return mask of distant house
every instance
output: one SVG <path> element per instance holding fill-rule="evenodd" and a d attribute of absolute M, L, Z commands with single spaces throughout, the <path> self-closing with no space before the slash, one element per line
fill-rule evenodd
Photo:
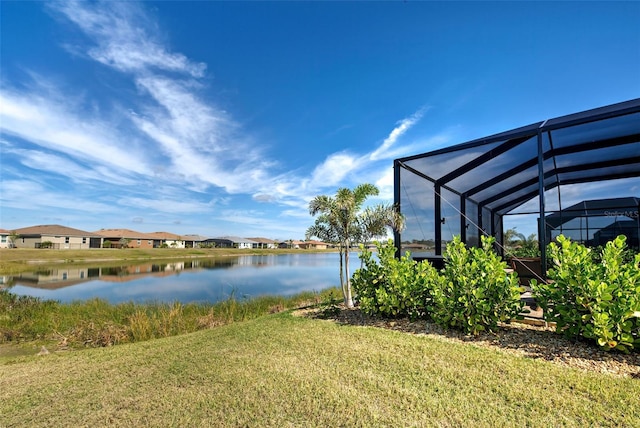
<path fill-rule="evenodd" d="M 102 229 L 93 233 L 103 237 L 103 242 L 109 242 L 108 246 L 112 248 L 119 248 L 123 247 L 132 248 L 154 248 L 154 237 L 146 233 L 136 231 L 128 229 Z"/>
<path fill-rule="evenodd" d="M 328 244 L 320 241 L 305 241 L 300 244 L 299 245 L 300 248 L 305 249 L 326 249 L 330 246 Z"/>
<path fill-rule="evenodd" d="M 10 248 L 11 244 L 9 237 L 12 233 L 9 231 L 4 229 L 0 229 L 0 248 Z"/>
<path fill-rule="evenodd" d="M 154 248 L 165 246 L 165 245 L 171 248 L 185 248 L 185 240 L 179 235 L 174 234 L 169 232 L 155 232 L 146 234 L 154 239 Z"/>
<path fill-rule="evenodd" d="M 288 241 L 280 242 L 279 244 L 279 248 L 288 249 L 300 249 L 304 243 L 304 241 L 294 240 L 286 240 Z"/>
<path fill-rule="evenodd" d="M 185 235 L 181 235 L 184 240 L 186 249 L 187 248 L 196 248 L 200 247 L 204 245 L 208 238 L 207 237 L 195 234 L 189 234 Z"/>
<path fill-rule="evenodd" d="M 248 240 L 256 242 L 258 245 L 254 248 L 269 249 L 274 249 L 278 248 L 278 245 L 276 241 L 266 238 L 257 237 L 255 238 L 247 238 Z"/>
<path fill-rule="evenodd" d="M 59 225 L 39 225 L 17 229 L 14 232 L 20 237 L 14 242 L 14 246 L 18 248 L 43 248 L 66 249 L 74 249 L 101 248 L 103 236 L 97 234 L 81 230 Z"/>
<path fill-rule="evenodd" d="M 426 244 L 418 243 L 402 243 L 402 250 L 405 251 L 412 251 L 410 252 L 417 251 L 421 251 L 426 250 L 429 248 Z"/>
<path fill-rule="evenodd" d="M 244 238 L 237 237 L 233 236 L 223 236 L 225 237 L 211 238 L 206 240 L 205 242 L 215 244 L 216 247 L 221 248 L 250 248 L 258 248 L 259 243 L 255 241 Z"/>

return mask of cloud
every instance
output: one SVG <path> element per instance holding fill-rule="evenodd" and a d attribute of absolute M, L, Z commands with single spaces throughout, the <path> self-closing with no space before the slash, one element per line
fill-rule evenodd
<path fill-rule="evenodd" d="M 277 199 L 273 196 L 275 195 L 265 194 L 255 194 L 257 195 L 253 195 L 253 199 L 258 202 L 266 203 L 271 202 L 275 202 Z"/>
<path fill-rule="evenodd" d="M 197 96 L 205 87 L 195 79 L 203 76 L 206 66 L 171 51 L 163 45 L 156 25 L 138 5 L 126 2 L 55 2 L 49 4 L 49 8 L 76 25 L 93 42 L 91 47 L 75 45 L 72 50 L 129 76 L 140 91 L 139 98 L 117 100 L 122 95 L 112 90 L 110 104 L 124 106 L 107 110 L 108 104 L 103 103 L 102 111 L 91 110 L 87 104 L 95 103 L 90 92 L 80 96 L 68 88 L 29 72 L 35 82 L 19 90 L 8 87 L 0 95 L 2 132 L 39 145 L 47 151 L 39 154 L 35 150 L 23 153 L 22 165 L 55 174 L 55 161 L 64 162 L 61 170 L 75 182 L 101 179 L 110 184 L 131 184 L 131 180 L 173 181 L 176 186 L 199 192 L 208 191 L 211 187 L 224 188 L 228 193 L 257 192 L 272 179 L 266 170 L 274 165 L 248 138 L 237 133 L 237 127 L 226 113 Z"/>
<path fill-rule="evenodd" d="M 139 72 L 154 69 L 185 73 L 195 77 L 203 77 L 207 65 L 190 61 L 182 54 L 169 52 L 162 44 L 159 38 L 157 28 L 144 11 L 134 3 L 128 2 L 103 2 L 93 3 L 81 1 L 51 2 L 50 7 L 63 15 L 78 26 L 84 33 L 95 41 L 96 45 L 87 52 L 90 57 L 99 62 L 124 72 Z"/>
<path fill-rule="evenodd" d="M 282 211 L 283 215 L 290 217 L 308 216 L 308 202 L 317 195 L 325 192 L 330 188 L 332 194 L 339 187 L 346 187 L 353 186 L 366 182 L 376 184 L 380 190 L 380 195 L 371 200 L 393 200 L 393 168 L 389 159 L 406 155 L 434 144 L 439 144 L 450 139 L 450 135 L 444 134 L 398 146 L 402 136 L 421 119 L 427 108 L 423 107 L 410 116 L 400 121 L 381 145 L 370 152 L 360 154 L 346 151 L 342 151 L 329 154 L 324 161 L 316 166 L 309 177 L 300 177 L 292 173 L 276 178 L 269 182 L 270 190 L 264 192 L 282 205 L 286 205 L 293 208 Z"/>
<path fill-rule="evenodd" d="M 34 150 L 7 148 L 4 155 L 11 154 L 15 155 L 20 163 L 25 166 L 32 169 L 57 175 L 61 175 L 77 183 L 97 182 L 101 181 L 119 185 L 132 185 L 137 184 L 135 180 L 122 174 L 118 174 L 114 169 L 98 165 L 93 168 L 87 168 L 71 159 L 64 156 L 46 152 Z"/>
<path fill-rule="evenodd" d="M 156 198 L 123 197 L 118 200 L 119 205 L 134 207 L 140 210 L 150 210 L 153 212 L 178 213 L 196 213 L 208 212 L 211 208 L 210 204 L 192 200 L 187 200 L 172 198 L 164 194 L 162 198 L 154 199 Z"/>
<path fill-rule="evenodd" d="M 312 186 L 312 188 L 333 186 L 342 182 L 350 175 L 357 176 L 357 182 L 371 182 L 377 185 L 381 192 L 377 199 L 393 199 L 393 169 L 389 160 L 414 152 L 418 146 L 424 146 L 435 141 L 448 140 L 448 137 L 440 137 L 404 145 L 400 147 L 396 146 L 401 137 L 420 121 L 427 109 L 426 107 L 422 107 L 410 116 L 399 121 L 397 125 L 377 148 L 371 152 L 357 156 L 344 152 L 332 154 L 314 170 L 311 182 L 317 186 Z"/>
<path fill-rule="evenodd" d="M 380 191 L 379 198 L 385 200 L 394 200 L 394 171 L 392 167 L 387 167 L 384 171 L 381 176 L 374 184 L 378 187 Z"/>
<path fill-rule="evenodd" d="M 330 154 L 322 164 L 318 165 L 314 170 L 311 177 L 310 186 L 312 189 L 329 187 L 339 184 L 352 171 L 358 167 L 360 163 L 357 157 L 345 152 Z"/>
<path fill-rule="evenodd" d="M 153 98 L 157 106 L 147 105 L 144 113 L 154 120 L 163 120 L 164 128 L 175 135 L 196 145 L 197 149 L 210 153 L 216 152 L 221 149 L 220 140 L 233 129 L 234 125 L 224 112 L 210 105 L 204 103 L 196 96 L 195 92 L 201 90 L 201 85 L 190 81 L 186 82 L 161 76 L 148 76 L 136 78 L 136 84 Z"/>
<path fill-rule="evenodd" d="M 398 124 L 378 148 L 369 154 L 369 159 L 373 161 L 381 159 L 386 159 L 390 157 L 389 150 L 398 140 L 403 135 L 411 129 L 423 116 L 427 107 L 423 107 L 410 116 L 398 122 Z"/>
<path fill-rule="evenodd" d="M 395 148 L 391 150 L 404 134 L 420 121 L 427 108 L 422 107 L 410 116 L 399 121 L 397 125 L 377 148 L 371 152 L 358 155 L 344 151 L 330 154 L 326 159 L 313 170 L 311 177 L 303 182 L 303 189 L 310 193 L 320 190 L 340 185 L 345 182 L 347 178 L 357 176 L 355 180 L 361 183 L 365 176 L 375 182 L 388 186 L 387 180 L 383 179 L 388 173 L 389 164 L 388 160 L 406 153 L 414 147 L 413 145 Z M 372 169 L 376 171 L 382 170 L 386 172 L 378 172 L 372 173 L 365 171 Z"/>
<path fill-rule="evenodd" d="M 56 150 L 85 163 L 104 165 L 114 168 L 143 174 L 149 172 L 139 156 L 135 155 L 136 149 L 129 139 L 125 140 L 107 123 L 86 113 L 82 106 L 74 104 L 74 100 L 70 97 L 66 98 L 57 93 L 51 92 L 38 85 L 20 93 L 7 88 L 0 93 L 0 115 L 2 132 L 36 144 L 49 150 Z"/>
<path fill-rule="evenodd" d="M 2 180 L 2 191 L 0 195 L 0 202 L 3 207 L 9 207 L 27 210 L 35 210 L 40 209 L 44 211 L 51 211 L 51 209 L 56 209 L 60 212 L 75 212 L 79 211 L 87 213 L 100 213 L 108 212 L 111 207 L 103 203 L 90 201 L 79 195 L 74 195 L 53 190 L 45 186 L 33 181 L 19 180 Z M 37 197 L 29 197 L 29 195 L 37 195 Z"/>
<path fill-rule="evenodd" d="M 269 232 L 269 237 L 281 239 L 286 239 L 297 235 L 302 238 L 305 229 L 310 225 L 308 212 L 305 217 L 300 217 L 300 221 L 292 221 L 289 219 L 283 222 L 281 217 L 275 217 L 263 211 L 255 210 L 230 209 L 226 210 L 222 210 L 213 218 L 218 226 L 223 225 L 226 231 L 224 234 L 240 234 L 243 236 L 264 236 L 266 230 Z M 226 227 L 229 222 L 241 225 L 241 232 L 235 232 L 229 231 Z"/>
<path fill-rule="evenodd" d="M 194 92 L 199 89 L 199 85 L 158 76 L 140 78 L 136 81 L 140 88 L 150 95 L 157 104 L 146 106 L 144 115 L 133 115 L 131 119 L 142 132 L 159 144 L 163 153 L 171 160 L 171 169 L 204 190 L 209 185 L 220 187 L 231 193 L 256 190 L 256 184 L 268 178 L 265 169 L 272 165 L 258 148 L 243 142 L 243 138 L 237 136 L 237 126 L 223 111 L 201 101 Z"/>
<path fill-rule="evenodd" d="M 129 108 L 129 119 L 147 140 L 147 153 L 156 145 L 162 158 L 153 171 L 162 171 L 160 178 L 173 178 L 185 183 L 191 191 L 205 192 L 212 186 L 225 189 L 229 193 L 255 192 L 260 190 L 261 184 L 271 179 L 266 169 L 273 165 L 253 143 L 237 133 L 237 126 L 225 112 L 198 97 L 205 87 L 197 80 L 205 75 L 206 65 L 190 60 L 180 53 L 171 52 L 160 39 L 156 23 L 136 4 L 125 2 L 107 2 L 95 4 L 83 2 L 55 3 L 54 9 L 75 24 L 93 41 L 94 46 L 87 50 L 87 56 L 107 66 L 131 76 L 141 94 L 149 97 L 147 101 L 141 98 L 136 108 Z M 76 52 L 82 48 L 74 47 Z"/>

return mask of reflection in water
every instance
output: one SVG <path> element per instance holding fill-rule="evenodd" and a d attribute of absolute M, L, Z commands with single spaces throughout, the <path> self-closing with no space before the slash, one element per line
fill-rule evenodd
<path fill-rule="evenodd" d="M 99 267 L 79 267 L 41 268 L 36 271 L 9 277 L 9 284 L 14 285 L 22 285 L 32 287 L 48 289 L 56 289 L 98 279 L 110 282 L 122 282 L 135 280 L 147 276 L 159 276 L 174 275 L 184 270 L 201 269 L 228 268 L 239 264 L 238 256 L 215 259 L 193 259 L 160 263 L 156 262 L 149 262 L 142 264 L 127 264 L 115 266 Z"/>
<path fill-rule="evenodd" d="M 43 267 L 34 272 L 3 278 L 2 283 L 12 287 L 12 293 L 62 301 L 83 300 L 94 298 L 101 298 L 113 303 L 129 301 L 196 302 L 213 302 L 225 299 L 231 295 L 248 298 L 266 294 L 289 295 L 305 291 L 316 291 L 339 285 L 337 253 L 296 253 L 277 255 L 248 255 L 212 258 L 189 259 L 158 263 L 154 262 L 103 267 Z M 357 254 L 351 259 L 357 261 Z"/>

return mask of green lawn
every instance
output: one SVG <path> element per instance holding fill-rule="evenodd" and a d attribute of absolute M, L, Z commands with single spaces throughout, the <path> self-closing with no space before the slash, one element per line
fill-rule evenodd
<path fill-rule="evenodd" d="M 547 362 L 519 357 L 480 347 L 368 327 L 343 326 L 333 322 L 296 317 L 283 313 L 185 335 L 105 348 L 4 359 L 0 366 L 0 426 L 228 426 L 317 427 L 504 426 L 640 426 L 640 381 L 565 368 Z"/>

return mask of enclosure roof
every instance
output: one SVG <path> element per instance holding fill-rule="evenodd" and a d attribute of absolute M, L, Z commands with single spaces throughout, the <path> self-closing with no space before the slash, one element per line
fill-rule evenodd
<path fill-rule="evenodd" d="M 556 228 L 578 217 L 601 216 L 622 217 L 637 218 L 640 204 L 640 199 L 633 197 L 624 197 L 622 198 L 613 198 L 583 201 L 561 210 L 561 211 L 550 214 L 545 217 L 545 224 L 551 228 Z"/>
<path fill-rule="evenodd" d="M 545 191 L 563 185 L 635 177 L 640 176 L 640 98 L 539 122 L 526 126 L 435 151 L 395 160 L 400 166 L 440 186 L 500 215 L 506 214 L 539 195 L 539 178 L 542 177 Z M 542 162 L 539 169 L 539 155 Z"/>

